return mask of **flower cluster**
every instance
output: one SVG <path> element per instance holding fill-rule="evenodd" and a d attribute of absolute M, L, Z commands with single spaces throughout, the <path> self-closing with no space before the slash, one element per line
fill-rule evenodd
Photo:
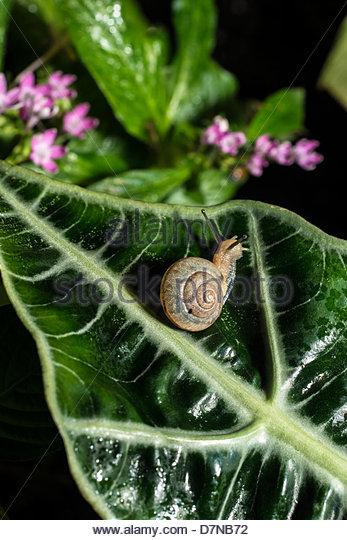
<path fill-rule="evenodd" d="M 270 161 L 274 162 L 278 164 L 288 166 L 295 163 L 304 169 L 309 171 L 315 169 L 317 165 L 323 161 L 323 156 L 314 150 L 319 146 L 319 142 L 314 140 L 302 139 L 293 144 L 289 141 L 285 141 L 281 142 L 277 140 L 272 140 L 269 135 L 262 135 L 255 141 L 253 154 L 246 165 L 251 174 L 258 177 L 262 175 L 264 167 L 268 166 Z"/>
<path fill-rule="evenodd" d="M 208 145 L 213 145 L 218 146 L 223 153 L 231 155 L 237 155 L 239 148 L 245 144 L 247 139 L 243 132 L 231 132 L 229 129 L 229 121 L 219 116 L 214 118 L 214 123 L 205 130 L 202 136 L 201 143 Z"/>
<path fill-rule="evenodd" d="M 30 72 L 26 74 L 21 78 L 18 86 L 8 90 L 5 75 L 0 72 L 0 115 L 10 110 L 17 110 L 20 118 L 24 124 L 26 133 L 32 133 L 34 129 L 41 132 L 32 134 L 30 159 L 37 165 L 50 172 L 56 172 L 58 168 L 54 160 L 59 159 L 67 153 L 66 146 L 54 144 L 58 135 L 58 129 L 47 129 L 42 132 L 43 122 L 54 117 L 58 118 L 63 116 L 62 133 L 78 138 L 84 138 L 87 131 L 96 127 L 99 123 L 97 119 L 87 116 L 90 107 L 88 103 L 79 104 L 75 108 L 63 115 L 61 111 L 61 100 L 71 100 L 77 96 L 77 92 L 69 86 L 76 80 L 76 76 L 57 71 L 49 76 L 47 83 L 43 84 L 36 84 L 34 74 Z"/>
<path fill-rule="evenodd" d="M 294 144 L 289 141 L 280 141 L 273 139 L 267 133 L 257 138 L 253 145 L 249 144 L 249 148 L 245 149 L 240 157 L 240 162 L 244 162 L 245 167 L 253 176 L 260 177 L 263 173 L 263 169 L 268 166 L 270 162 L 288 166 L 295 163 L 304 169 L 309 171 L 315 169 L 317 165 L 323 161 L 323 156 L 314 150 L 320 145 L 318 141 L 305 139 L 301 139 Z M 246 144 L 247 140 L 246 135 L 242 132 L 234 132 L 230 131 L 228 121 L 220 116 L 216 116 L 213 122 L 203 133 L 201 139 L 202 144 L 218 147 L 223 154 L 227 154 L 235 156 L 239 153 L 240 148 Z"/>

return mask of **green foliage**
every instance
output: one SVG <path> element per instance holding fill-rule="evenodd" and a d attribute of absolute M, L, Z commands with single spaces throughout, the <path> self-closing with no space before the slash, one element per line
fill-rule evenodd
<path fill-rule="evenodd" d="M 177 38 L 177 50 L 171 65 L 167 66 L 169 43 L 165 31 L 149 29 L 133 1 L 112 1 L 86 2 L 79 0 L 57 0 L 58 7 L 63 11 L 72 38 L 83 61 L 105 94 L 117 117 L 132 135 L 156 145 L 158 136 L 161 140 L 172 124 L 194 118 L 200 113 L 219 102 L 234 96 L 236 89 L 235 78 L 209 59 L 214 45 L 215 17 L 213 0 L 202 0 L 192 3 L 186 0 L 176 0 L 173 5 L 175 26 Z"/>
<path fill-rule="evenodd" d="M 175 0 L 173 4 L 174 25 L 175 25 L 177 44 L 177 49 L 172 68 L 173 87 L 167 112 L 168 118 L 172 121 L 179 116 L 180 107 L 191 100 L 191 91 L 207 67 L 214 44 L 215 24 L 216 15 L 213 0 L 201 0 L 192 3 L 190 0 Z"/>
<path fill-rule="evenodd" d="M 179 106 L 176 110 L 175 114 L 175 118 L 177 122 L 194 120 L 203 114 L 207 114 L 209 110 L 213 110 L 218 105 L 221 107 L 232 100 L 236 93 L 238 86 L 236 78 L 229 72 L 220 67 L 218 64 L 212 61 L 208 61 L 203 69 L 186 89 Z"/>
<path fill-rule="evenodd" d="M 200 175 L 199 184 L 199 188 L 202 198 L 201 203 L 205 205 L 214 205 L 223 202 L 232 198 L 238 187 L 236 183 L 232 181 L 229 173 L 227 172 L 216 169 L 206 169 Z"/>
<path fill-rule="evenodd" d="M 234 76 L 219 66 L 211 57 L 215 40 L 216 12 L 213 0 L 174 0 L 173 5 L 173 21 L 175 34 L 175 48 L 171 44 L 166 30 L 149 26 L 140 11 L 135 0 L 48 0 L 18 0 L 14 7 L 15 24 L 26 29 L 26 36 L 33 49 L 43 55 L 42 36 L 51 34 L 56 36 L 53 48 L 60 44 L 46 66 L 37 73 L 38 81 L 47 81 L 47 72 L 58 70 L 77 74 L 76 86 L 79 101 L 91 102 L 91 114 L 100 118 L 100 127 L 88 135 L 86 140 L 68 142 L 68 154 L 59 161 L 59 173 L 51 175 L 56 179 L 127 197 L 131 192 L 136 199 L 184 204 L 215 204 L 232 198 L 248 176 L 245 166 L 252 152 L 252 144 L 245 147 L 237 158 L 216 152 L 209 157 L 210 148 L 199 143 L 202 132 L 216 114 L 227 112 L 232 128 L 246 132 L 250 143 L 260 134 L 265 133 L 283 138 L 301 130 L 304 116 L 304 91 L 300 89 L 280 90 L 267 99 L 247 126 L 249 111 L 235 101 L 238 84 Z M 7 157 L 11 163 L 21 163 L 29 158 L 31 132 L 18 141 L 19 134 L 6 117 L 0 140 L 0 157 Z M 28 62 L 32 51 L 28 50 L 16 26 L 12 28 L 13 38 L 25 52 L 20 57 L 19 70 L 23 68 L 22 61 Z M 242 182 L 236 180 L 233 170 L 236 165 L 242 175 Z M 67 32 L 76 49 L 76 53 L 66 39 Z M 190 173 L 182 173 L 188 166 Z"/>
<path fill-rule="evenodd" d="M 34 7 L 34 12 L 38 11 L 42 17 L 46 24 L 53 28 L 59 32 L 63 30 L 65 26 L 64 21 L 62 14 L 58 8 L 57 10 L 56 0 L 17 0 L 19 4 L 21 4 L 29 8 L 30 11 L 33 11 L 33 5 Z"/>
<path fill-rule="evenodd" d="M 136 166 L 143 158 L 143 153 L 142 149 L 138 149 L 138 153 L 133 151 L 137 148 L 136 143 L 130 145 L 126 138 L 114 136 L 108 136 L 98 131 L 86 135 L 86 139 L 76 139 L 72 141 L 69 146 L 69 151 L 59 163 L 59 173 L 54 175 L 54 178 L 64 181 L 81 185 L 88 184 L 100 178 L 127 170 L 129 167 Z"/>
<path fill-rule="evenodd" d="M 5 41 L 7 32 L 7 28 L 10 16 L 10 12 L 12 0 L 1 0 L 0 5 L 0 72 L 2 69 L 3 59 L 4 55 Z"/>
<path fill-rule="evenodd" d="M 347 52 L 347 18 L 346 16 L 339 29 L 335 44 L 324 66 L 318 82 L 319 86 L 326 90 L 347 110 L 347 68 L 346 64 Z"/>
<path fill-rule="evenodd" d="M 115 196 L 143 201 L 154 202 L 164 201 L 174 204 L 202 206 L 218 204 L 232 197 L 239 186 L 230 177 L 229 173 L 219 169 L 207 169 L 197 174 L 188 166 L 182 166 L 175 169 L 152 169 L 128 171 L 120 175 L 106 178 L 90 185 L 89 189 Z"/>
<path fill-rule="evenodd" d="M 273 136 L 287 136 L 294 132 L 298 132 L 303 128 L 304 120 L 304 109 L 305 91 L 300 88 L 292 88 L 290 89 L 282 89 L 269 96 L 264 102 L 250 123 L 247 130 L 248 138 L 252 141 L 261 135 L 267 133 Z"/>
<path fill-rule="evenodd" d="M 191 180 L 190 184 L 181 187 L 173 192 L 166 200 L 171 204 L 189 205 L 198 206 L 208 206 L 220 203 L 232 197 L 239 187 L 236 183 L 232 181 L 228 172 L 218 169 L 206 169 L 201 172 Z"/>
<path fill-rule="evenodd" d="M 140 302 L 140 291 L 129 285 L 120 289 L 123 277 L 134 278 L 145 264 L 151 277 L 160 276 L 177 259 L 187 256 L 212 257 L 213 245 L 204 248 L 199 209 L 119 199 L 51 180 L 26 169 L 0 165 L 0 247 L 3 276 L 7 291 L 17 312 L 37 343 L 43 369 L 45 390 L 50 410 L 63 438 L 72 472 L 84 496 L 104 518 L 271 519 L 342 519 L 346 500 L 346 429 L 344 372 L 346 312 L 345 290 L 347 243 L 329 236 L 285 209 L 254 202 L 234 202 L 209 209 L 209 216 L 224 235 L 248 233 L 249 249 L 238 263 L 237 274 L 250 283 L 259 272 L 259 284 L 245 304 L 228 299 L 216 324 L 201 333 L 191 334 L 171 327 L 156 304 Z M 285 304 L 272 299 L 269 285 L 277 276 L 285 276 L 293 286 L 293 297 Z M 127 220 L 127 235 L 123 242 L 115 242 L 109 222 L 115 219 Z M 96 291 L 106 302 L 92 301 L 93 284 L 101 279 L 114 287 L 111 299 L 99 282 Z M 64 296 L 70 296 L 68 303 L 57 301 L 58 279 L 66 278 Z M 181 219 L 195 229 L 189 237 Z M 76 278 L 82 295 L 76 294 Z"/>
<path fill-rule="evenodd" d="M 161 52 L 162 48 L 152 34 L 147 35 L 147 26 L 135 3 L 131 0 L 122 1 L 106 0 L 57 0 L 57 5 L 62 11 L 72 38 L 82 60 L 90 71 L 104 93 L 118 118 L 130 133 L 144 140 L 149 140 L 152 122 L 160 135 L 166 131 L 165 119 L 166 94 Z"/>
<path fill-rule="evenodd" d="M 90 189 L 116 196 L 152 202 L 160 201 L 167 197 L 175 188 L 185 182 L 190 175 L 190 170 L 187 166 L 186 168 L 168 169 L 154 169 L 127 171 L 126 173 L 117 176 L 104 179 L 90 186 Z"/>

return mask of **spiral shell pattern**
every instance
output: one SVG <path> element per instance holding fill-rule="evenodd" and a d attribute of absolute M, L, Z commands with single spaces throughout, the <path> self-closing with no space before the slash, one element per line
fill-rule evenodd
<path fill-rule="evenodd" d="M 225 285 L 223 277 L 218 268 L 210 261 L 197 257 L 189 257 L 178 261 L 168 268 L 162 280 L 160 293 L 162 306 L 166 315 L 174 324 L 180 328 L 191 331 L 199 331 L 208 328 L 220 315 L 223 305 L 223 299 L 225 292 Z"/>

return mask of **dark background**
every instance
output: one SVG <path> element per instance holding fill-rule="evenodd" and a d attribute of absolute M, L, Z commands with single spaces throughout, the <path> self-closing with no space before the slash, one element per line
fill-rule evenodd
<path fill-rule="evenodd" d="M 345 13 L 341 12 L 329 30 L 327 30 L 343 5 L 344 1 L 293 0 L 289 2 L 262 0 L 217 0 L 219 19 L 215 59 L 225 68 L 233 72 L 240 81 L 240 97 L 262 99 L 270 93 L 293 84 L 307 89 L 307 112 L 306 123 L 309 137 L 320 140 L 325 160 L 314 172 L 306 172 L 294 166 L 289 168 L 271 165 L 260 179 L 252 178 L 238 193 L 238 198 L 258 200 L 283 206 L 296 212 L 328 233 L 340 237 L 345 237 L 345 209 L 346 201 L 343 195 L 343 185 L 346 181 L 347 149 L 345 133 L 347 113 L 329 95 L 315 86 L 318 76 L 336 35 L 337 29 Z M 3 490 L 7 500 L 1 499 L 2 507 L 7 508 L 18 492 L 22 488 L 8 512 L 10 519 L 89 519 L 98 517 L 81 496 L 70 475 L 63 450 L 44 457 L 27 481 L 37 462 L 0 465 L 0 472 L 7 488 Z M 150 21 L 164 25 L 171 30 L 171 1 L 141 0 L 142 9 Z"/>

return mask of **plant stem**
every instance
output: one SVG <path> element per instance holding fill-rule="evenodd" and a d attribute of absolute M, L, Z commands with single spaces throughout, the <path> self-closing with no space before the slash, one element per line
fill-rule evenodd
<path fill-rule="evenodd" d="M 207 168 L 211 168 L 212 167 L 219 152 L 219 150 L 217 146 L 215 146 L 210 153 L 207 160 Z"/>
<path fill-rule="evenodd" d="M 28 73 L 35 71 L 42 66 L 47 62 L 68 43 L 69 39 L 70 39 L 68 34 L 64 34 L 60 36 L 60 37 L 45 54 L 38 58 L 17 75 L 14 81 L 14 83 L 20 82 L 21 78 Z"/>

